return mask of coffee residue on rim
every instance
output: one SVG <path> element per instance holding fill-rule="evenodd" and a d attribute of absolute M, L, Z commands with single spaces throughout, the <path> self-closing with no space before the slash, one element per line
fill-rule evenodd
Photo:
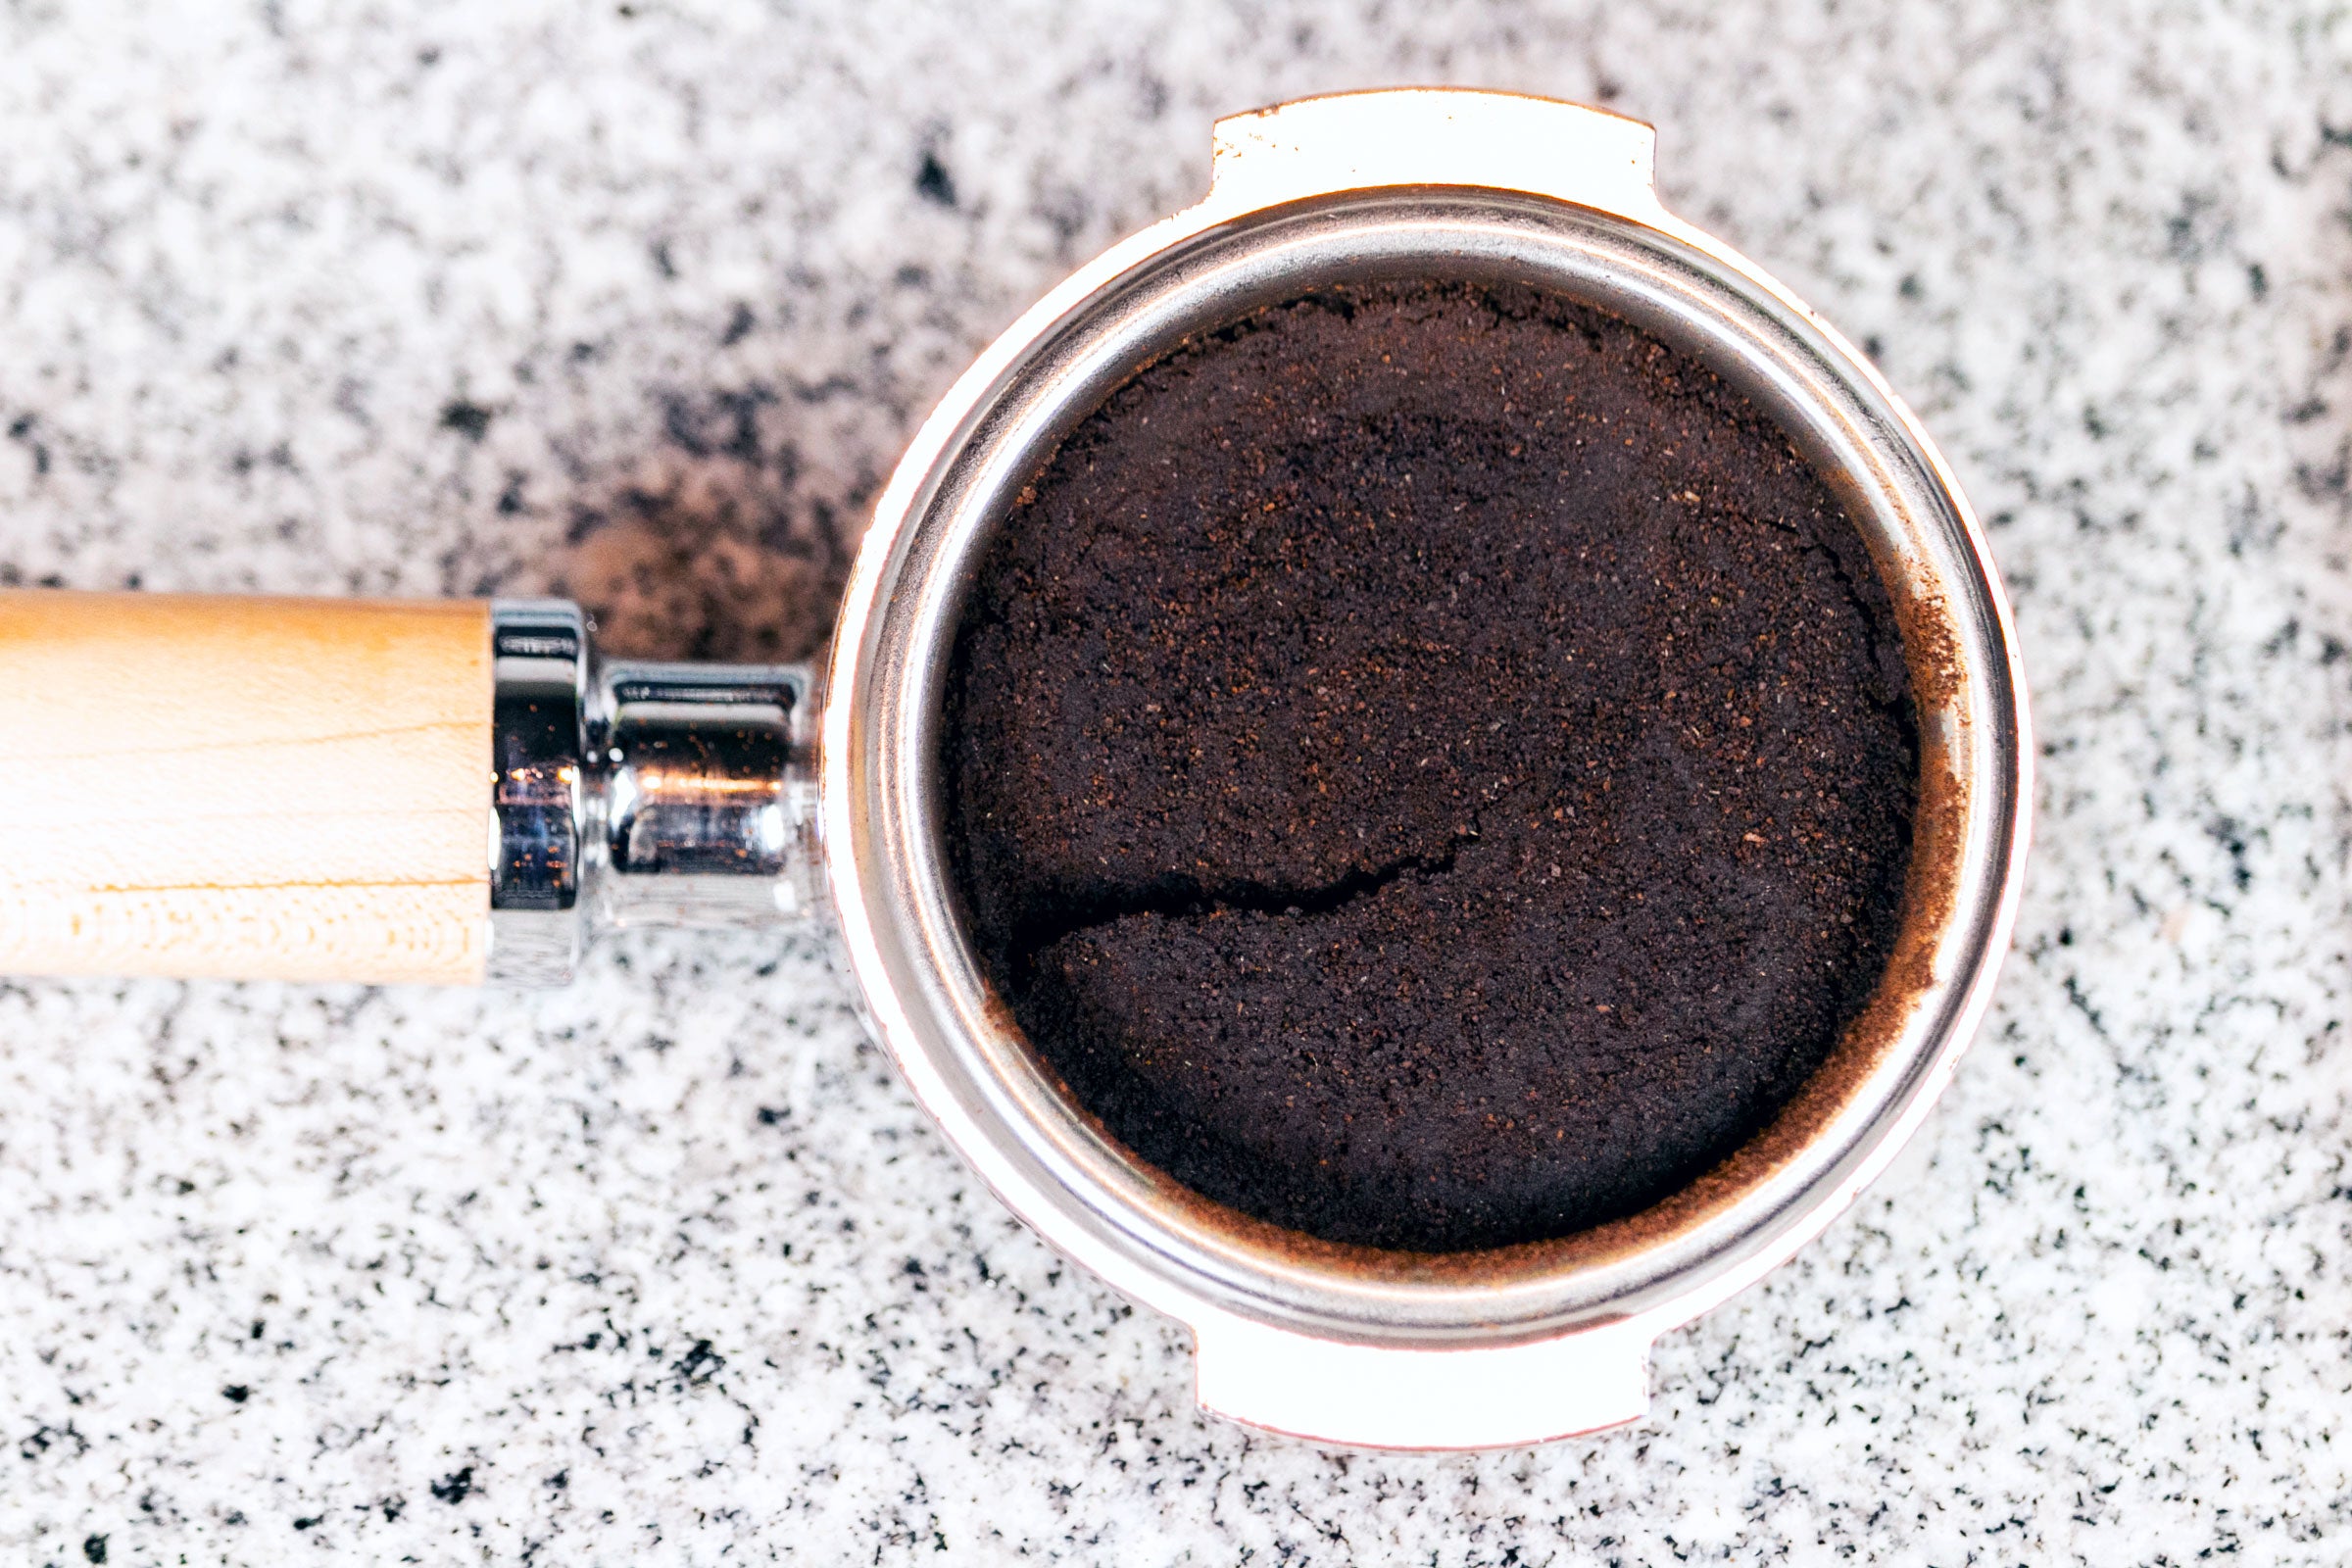
<path fill-rule="evenodd" d="M 1037 472 L 980 560 L 950 667 L 945 750 L 950 854 L 977 951 L 1031 1043 L 1113 1137 L 1189 1188 L 1257 1218 L 1337 1243 L 1443 1253 L 1559 1237 L 1640 1211 L 1698 1177 L 1765 1126 L 1818 1066 L 1873 992 L 1896 937 L 1916 802 L 1919 738 L 1895 616 L 1856 526 L 1768 416 L 1690 358 L 1626 321 L 1558 296 L 1516 287 L 1430 284 L 1325 289 L 1183 344 L 1106 399 Z"/>

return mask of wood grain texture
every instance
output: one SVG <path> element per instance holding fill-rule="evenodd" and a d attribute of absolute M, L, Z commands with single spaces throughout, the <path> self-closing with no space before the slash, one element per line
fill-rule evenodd
<path fill-rule="evenodd" d="M 187 976 L 470 984 L 480 981 L 487 950 L 492 686 L 486 604 L 236 598 L 0 590 L 0 974 Z"/>

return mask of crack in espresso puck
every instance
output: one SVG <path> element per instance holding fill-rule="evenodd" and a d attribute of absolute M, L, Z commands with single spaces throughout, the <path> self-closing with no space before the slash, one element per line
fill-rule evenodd
<path fill-rule="evenodd" d="M 1186 341 L 1113 392 L 1042 465 L 983 552 L 953 648 L 944 741 L 950 860 L 983 964 L 1034 1047 L 1114 1138 L 1187 1187 L 1250 1215 L 1329 1241 L 1440 1253 L 1559 1237 L 1637 1212 L 1690 1183 L 1763 1128 L 1820 1064 L 1877 984 L 1897 932 L 1917 792 L 1918 733 L 1893 611 L 1853 521 L 1768 416 L 1686 354 L 1627 322 L 1568 299 L 1520 287 L 1430 283 L 1328 288 Z"/>

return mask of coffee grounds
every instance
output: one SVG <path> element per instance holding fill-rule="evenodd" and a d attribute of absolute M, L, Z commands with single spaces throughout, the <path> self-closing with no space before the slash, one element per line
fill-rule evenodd
<path fill-rule="evenodd" d="M 1916 726 L 1892 610 L 1852 521 L 1769 417 L 1693 360 L 1617 318 L 1525 288 L 1419 285 L 1327 289 L 1188 342 L 1117 390 L 1046 462 L 983 555 L 956 639 L 947 693 L 947 836 L 978 953 L 1030 1041 L 1114 1138 L 1191 1189 L 1254 1216 L 1335 1242 L 1442 1252 L 1556 1237 L 1636 1212 L 1690 1182 L 1763 1128 L 1822 1061 L 1879 979 L 1897 927 L 1917 783 Z"/>

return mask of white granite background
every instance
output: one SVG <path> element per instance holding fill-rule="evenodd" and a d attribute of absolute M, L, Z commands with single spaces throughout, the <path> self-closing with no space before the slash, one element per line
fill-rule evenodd
<path fill-rule="evenodd" d="M 1302 92 L 1409 80 L 1500 85 L 1601 100 L 1658 122 L 1670 202 L 1759 257 L 1875 351 L 1946 447 L 1989 524 L 2023 621 L 2044 745 L 2039 844 L 2019 944 L 1990 1025 L 1914 1152 L 1797 1263 L 1657 1350 L 1653 1416 L 1605 1438 L 1479 1458 L 1346 1457 L 1197 1417 L 1184 1335 L 1066 1268 L 1004 1215 L 927 1129 L 811 952 L 747 940 L 613 942 L 571 992 L 546 997 L 168 984 L 0 984 L 0 1556 L 34 1564 L 931 1562 L 1212 1563 L 2339 1563 L 2352 1551 L 2352 1041 L 2345 1040 L 2352 826 L 2352 17 L 2338 0 L 2290 5 L 1415 4 L 139 6 L 0 3 L 0 580 L 435 595 L 574 586 L 643 650 L 789 653 L 812 639 L 863 505 L 930 400 L 1019 308 L 1081 259 L 1199 191 L 1214 114 Z"/>

